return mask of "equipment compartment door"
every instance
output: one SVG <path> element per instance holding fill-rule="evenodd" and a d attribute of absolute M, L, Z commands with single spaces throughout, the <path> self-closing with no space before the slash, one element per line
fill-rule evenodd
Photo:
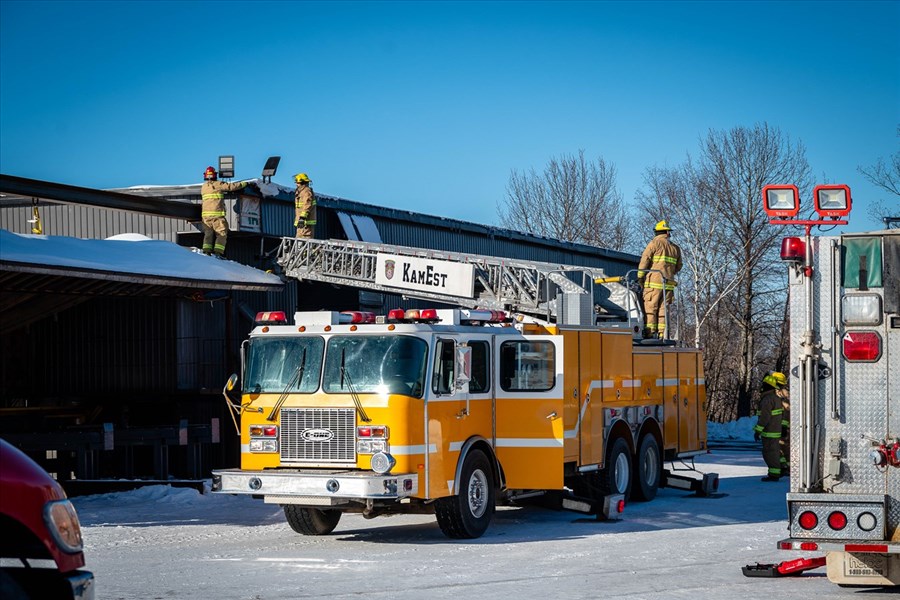
<path fill-rule="evenodd" d="M 497 369 L 496 430 L 494 442 L 497 456 L 506 476 L 507 486 L 512 489 L 561 489 L 563 485 L 564 437 L 563 404 L 564 374 L 564 345 L 562 336 L 523 336 L 510 339 L 498 339 L 495 348 Z"/>
<path fill-rule="evenodd" d="M 698 374 L 697 361 L 698 355 L 694 353 L 678 352 L 678 398 L 679 422 L 679 452 L 688 452 L 702 449 L 699 434 L 699 418 L 700 408 L 698 400 L 697 378 Z"/>

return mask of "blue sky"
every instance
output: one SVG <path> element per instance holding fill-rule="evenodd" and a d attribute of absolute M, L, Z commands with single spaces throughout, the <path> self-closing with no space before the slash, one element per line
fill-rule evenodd
<path fill-rule="evenodd" d="M 866 217 L 866 202 L 889 199 L 856 171 L 896 152 L 900 143 L 900 2 L 218 2 L 28 2 L 1 0 L 0 5 L 0 171 L 7 174 L 99 188 L 200 182 L 204 168 L 223 154 L 234 154 L 238 178 L 258 177 L 268 155 L 283 157 L 275 181 L 290 186 L 293 172 L 308 172 L 317 192 L 363 202 L 495 225 L 511 170 L 542 169 L 551 157 L 583 151 L 616 164 L 620 192 L 631 203 L 648 166 L 678 166 L 708 130 L 766 122 L 805 144 L 816 181 L 850 184 L 855 206 L 848 231 L 867 230 L 877 225 Z"/>

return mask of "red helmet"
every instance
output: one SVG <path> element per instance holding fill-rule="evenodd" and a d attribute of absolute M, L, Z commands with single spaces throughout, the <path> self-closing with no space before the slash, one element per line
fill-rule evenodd
<path fill-rule="evenodd" d="M 217 173 L 215 169 L 211 166 L 206 168 L 204 175 L 204 180 L 217 180 Z"/>

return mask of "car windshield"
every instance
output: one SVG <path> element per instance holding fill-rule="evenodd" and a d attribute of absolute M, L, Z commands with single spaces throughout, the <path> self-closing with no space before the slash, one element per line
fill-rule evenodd
<path fill-rule="evenodd" d="M 416 337 L 395 335 L 385 336 L 354 336 L 332 336 L 328 341 L 324 372 L 323 390 L 327 393 L 382 393 L 401 394 L 416 397 L 422 397 L 427 353 L 426 341 Z"/>
<path fill-rule="evenodd" d="M 292 392 L 309 393 L 317 391 L 321 369 L 324 344 L 323 338 L 314 336 L 302 337 L 258 337 L 252 338 L 249 346 L 243 391 L 247 393 L 273 393 Z"/>

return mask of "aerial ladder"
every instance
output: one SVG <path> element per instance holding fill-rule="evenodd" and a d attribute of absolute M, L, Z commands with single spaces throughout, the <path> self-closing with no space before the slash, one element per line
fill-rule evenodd
<path fill-rule="evenodd" d="M 284 238 L 277 250 L 277 262 L 288 277 L 355 287 L 376 292 L 399 294 L 405 298 L 424 299 L 462 307 L 510 311 L 549 323 L 589 325 L 628 329 L 639 341 L 643 325 L 643 313 L 640 302 L 628 278 L 635 270 L 624 276 L 607 277 L 602 268 L 569 265 L 468 254 L 359 241 Z M 397 262 L 407 264 L 411 261 L 423 268 L 454 268 L 471 274 L 471 284 L 464 292 L 417 287 L 400 279 L 386 280 L 384 274 Z"/>

